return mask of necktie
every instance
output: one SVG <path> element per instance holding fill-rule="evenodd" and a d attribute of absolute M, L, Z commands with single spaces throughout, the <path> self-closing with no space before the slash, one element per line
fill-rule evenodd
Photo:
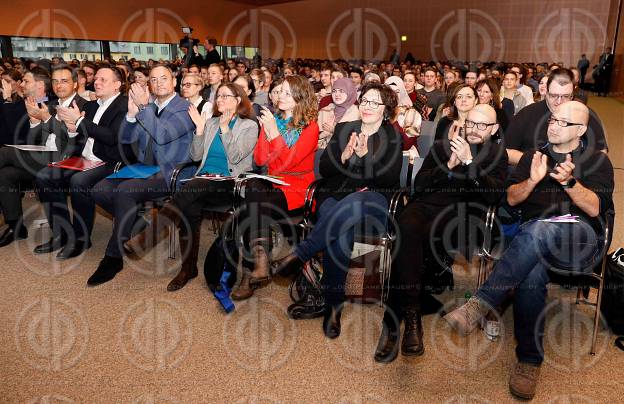
<path fill-rule="evenodd" d="M 147 165 L 154 165 L 156 164 L 153 152 L 153 145 L 154 141 L 153 137 L 148 135 L 148 139 L 145 151 L 145 154 L 143 163 Z M 158 108 L 155 104 L 151 104 L 158 119 L 162 113 L 163 109 L 159 113 Z"/>

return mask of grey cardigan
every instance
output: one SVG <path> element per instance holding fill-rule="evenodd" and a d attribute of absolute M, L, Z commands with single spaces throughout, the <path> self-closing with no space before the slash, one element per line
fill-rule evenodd
<path fill-rule="evenodd" d="M 257 141 L 259 132 L 257 123 L 250 119 L 245 119 L 238 117 L 231 131 L 221 137 L 228 160 L 228 164 L 230 175 L 237 176 L 242 173 L 251 171 L 253 167 L 253 151 Z M 203 135 L 194 135 L 190 150 L 191 158 L 195 161 L 201 160 L 200 168 L 197 170 L 196 175 L 205 163 L 209 149 L 219 128 L 219 117 L 213 117 L 207 121 L 204 130 Z"/>

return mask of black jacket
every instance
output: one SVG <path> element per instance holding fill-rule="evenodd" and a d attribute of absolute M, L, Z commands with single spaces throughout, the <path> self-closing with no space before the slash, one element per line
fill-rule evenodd
<path fill-rule="evenodd" d="M 106 110 L 102 116 L 98 124 L 93 123 L 93 119 L 99 107 L 98 101 L 89 101 L 84 105 L 85 117 L 77 128 L 78 134 L 72 155 L 80 155 L 89 137 L 94 139 L 93 151 L 96 156 L 107 163 L 115 163 L 121 161 L 128 163 L 135 162 L 134 154 L 129 146 L 119 144 L 120 132 L 120 127 L 126 116 L 128 99 L 125 95 L 119 95 Z"/>
<path fill-rule="evenodd" d="M 383 194 L 389 199 L 399 186 L 402 163 L 402 137 L 391 124 L 382 124 L 377 133 L 368 138 L 368 152 L 362 159 L 354 153 L 348 161 L 342 164 L 341 156 L 353 131 L 357 134 L 361 132 L 361 120 L 341 123 L 336 125 L 334 134 L 320 159 L 319 170 L 322 177 L 325 181 L 319 190 L 318 207 L 328 196 L 339 200 L 350 194 L 363 188 Z"/>
<path fill-rule="evenodd" d="M 488 205 L 497 204 L 505 190 L 504 183 L 506 178 L 508 161 L 506 150 L 502 145 L 489 141 L 482 145 L 472 146 L 473 162 L 467 166 L 462 165 L 456 166 L 453 170 L 449 170 L 447 164 L 451 155 L 450 144 L 448 140 L 441 140 L 434 143 L 415 179 L 415 199 L 432 206 L 443 207 L 459 202 L 478 202 Z"/>
<path fill-rule="evenodd" d="M 28 137 L 30 128 L 29 119 L 23 98 L 18 101 L 13 103 L 7 103 L 0 99 L 0 144 L 28 144 Z M 50 96 L 46 103 L 49 107 L 56 97 Z"/>

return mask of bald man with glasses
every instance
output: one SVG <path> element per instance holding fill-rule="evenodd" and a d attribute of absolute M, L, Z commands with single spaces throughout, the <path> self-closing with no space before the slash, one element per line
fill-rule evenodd
<path fill-rule="evenodd" d="M 613 168 L 607 154 L 583 146 L 582 139 L 588 129 L 590 110 L 578 101 L 564 102 L 547 120 L 547 144 L 540 148 L 526 152 L 508 181 L 507 203 L 520 210 L 522 224 L 487 280 L 467 303 L 443 317 L 460 335 L 466 335 L 474 330 L 489 311 L 500 306 L 513 291 L 514 303 L 514 328 L 517 362 L 510 375 L 509 385 L 511 393 L 523 399 L 531 399 L 535 395 L 541 364 L 544 359 L 543 338 L 544 334 L 547 285 L 553 273 L 564 276 L 573 273 L 591 273 L 599 263 L 606 213 L 613 209 L 612 194 L 614 186 Z M 565 214 L 574 217 L 564 222 L 559 218 Z"/>
<path fill-rule="evenodd" d="M 527 106 L 518 112 L 511 120 L 504 136 L 505 145 L 508 153 L 509 163 L 515 166 L 520 160 L 524 152 L 533 149 L 542 147 L 548 142 L 547 135 L 548 119 L 561 105 L 574 100 L 574 73 L 568 69 L 558 68 L 550 72 L 547 84 L 547 92 L 544 100 Z M 589 109 L 589 119 L 587 129 L 581 140 L 585 147 L 594 150 L 607 152 L 608 148 L 602 124 L 595 112 Z"/>

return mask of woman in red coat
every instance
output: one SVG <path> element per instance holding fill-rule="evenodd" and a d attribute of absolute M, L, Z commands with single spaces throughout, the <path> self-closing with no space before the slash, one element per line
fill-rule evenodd
<path fill-rule="evenodd" d="M 245 206 L 241 212 L 242 220 L 239 220 L 239 230 L 243 232 L 244 242 L 249 248 L 246 263 L 253 261 L 253 271 L 245 270 L 239 288 L 232 293 L 232 298 L 239 300 L 251 297 L 255 288 L 269 279 L 269 271 L 270 225 L 272 220 L 287 216 L 288 212 L 303 206 L 306 190 L 314 178 L 314 158 L 318 142 L 319 128 L 316 122 L 318 111 L 317 101 L 311 83 L 301 76 L 289 76 L 284 78 L 278 102 L 278 111 L 274 116 L 265 106 L 258 118 L 261 125 L 261 131 L 254 152 L 255 163 L 259 166 L 268 168 L 268 174 L 277 177 L 289 185 L 278 185 L 265 180 L 253 179 L 246 182 L 245 195 Z"/>

